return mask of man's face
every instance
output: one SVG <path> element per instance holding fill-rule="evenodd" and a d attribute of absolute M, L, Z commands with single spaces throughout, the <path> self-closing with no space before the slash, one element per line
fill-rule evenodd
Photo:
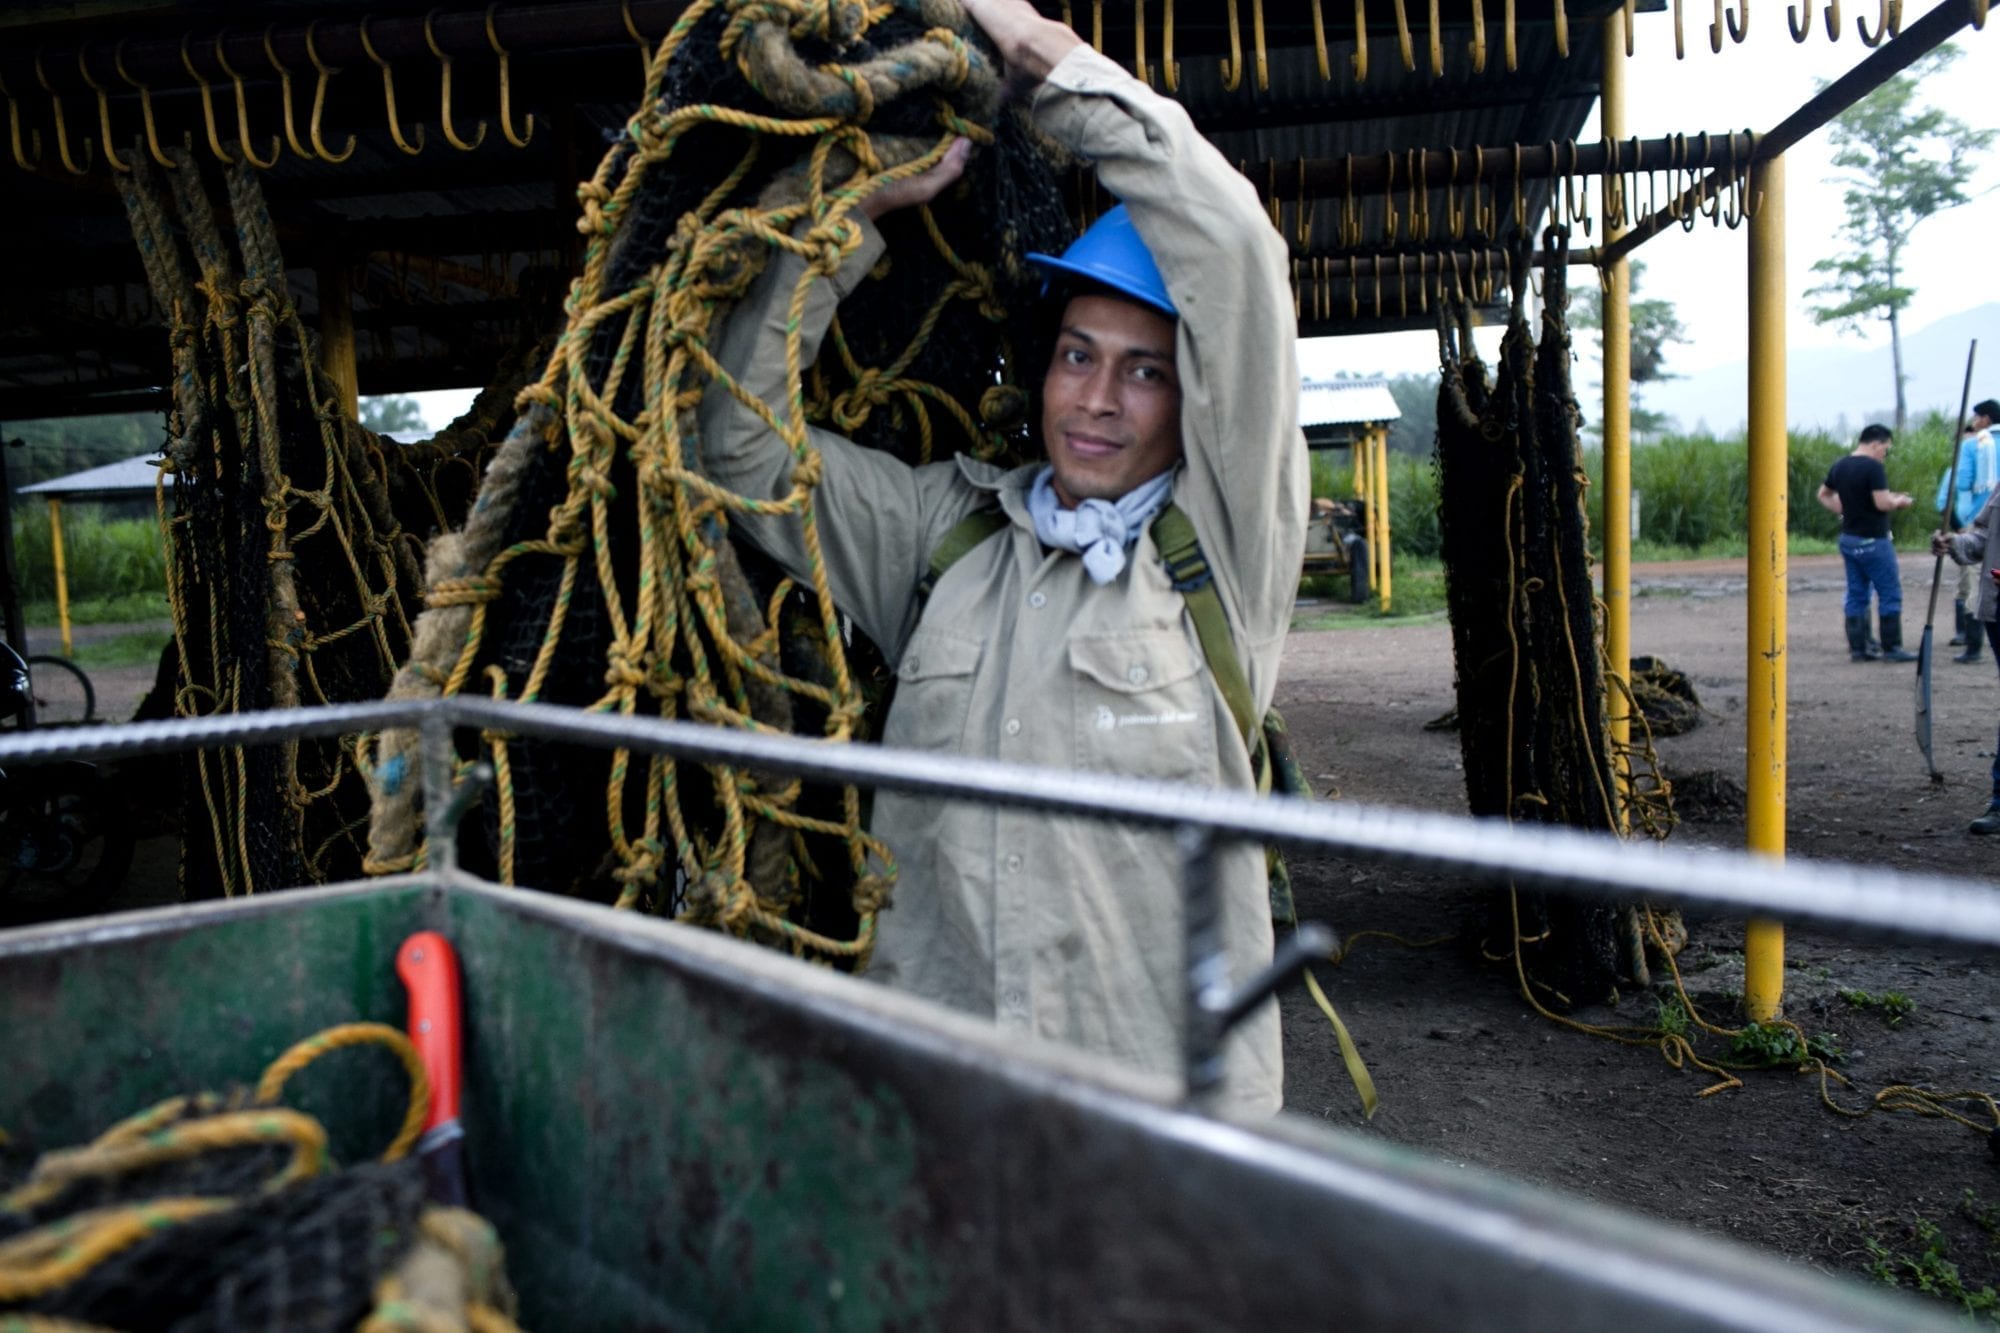
<path fill-rule="evenodd" d="M 1175 362 L 1175 321 L 1153 308 L 1113 297 L 1093 294 L 1073 298 L 1065 309 L 1061 331 L 1043 385 L 1042 431 L 1057 496 L 1069 508 L 1091 498 L 1113 501 L 1173 467 L 1181 457 L 1180 412 L 1181 394 Z"/>

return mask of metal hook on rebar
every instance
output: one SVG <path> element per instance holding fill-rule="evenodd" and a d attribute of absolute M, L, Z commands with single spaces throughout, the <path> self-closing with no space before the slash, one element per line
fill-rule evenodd
<path fill-rule="evenodd" d="M 1827 7 L 1823 14 L 1829 41 L 1837 41 L 1842 31 L 1840 0 L 1827 0 Z"/>
<path fill-rule="evenodd" d="M 355 152 L 356 136 L 351 133 L 344 149 L 337 156 L 328 150 L 322 139 L 322 119 L 327 90 L 331 77 L 340 71 L 325 64 L 317 52 L 314 40 L 315 19 L 307 24 L 305 31 L 305 46 L 309 59 L 316 71 L 316 81 L 308 128 L 308 140 L 315 154 L 323 161 L 336 164 L 346 161 Z"/>
<path fill-rule="evenodd" d="M 1166 89 L 1170 92 L 1179 91 L 1181 70 L 1175 55 L 1175 0 L 1163 0 L 1162 39 L 1162 71 Z"/>
<path fill-rule="evenodd" d="M 433 29 L 433 22 L 438 11 L 434 9 L 425 15 L 424 22 L 424 34 L 428 48 L 439 61 L 442 69 L 440 115 L 441 130 L 448 144 L 455 149 L 465 152 L 474 151 L 483 141 L 488 128 L 483 120 L 478 123 L 475 137 L 468 143 L 454 129 L 451 112 L 451 97 L 453 74 L 453 63 L 436 42 Z"/>
<path fill-rule="evenodd" d="M 32 65 L 38 81 L 50 98 L 59 158 L 65 169 L 76 175 L 87 174 L 94 160 L 91 140 L 86 136 L 83 141 L 85 163 L 80 167 L 76 165 L 70 152 L 66 119 L 61 98 L 50 83 L 42 66 L 40 50 L 36 51 Z"/>
<path fill-rule="evenodd" d="M 1410 212 L 1413 236 L 1426 241 L 1430 239 L 1430 199 L 1427 178 L 1427 149 L 1411 149 L 1411 181 Z"/>
<path fill-rule="evenodd" d="M 1504 0 L 1503 9 L 1503 39 L 1505 68 L 1508 73 L 1516 72 L 1518 66 L 1517 49 L 1517 28 L 1515 6 L 1515 0 Z"/>
<path fill-rule="evenodd" d="M 18 103 L 4 82 L 4 78 L 0 78 L 0 95 L 6 98 L 8 108 L 9 138 L 11 151 L 16 164 L 24 171 L 33 171 L 38 168 L 42 157 L 42 143 L 39 131 L 31 128 L 29 132 L 29 141 L 33 146 L 32 162 L 23 150 L 21 117 Z"/>
<path fill-rule="evenodd" d="M 1316 214 L 1316 200 L 1309 205 L 1306 188 L 1306 166 L 1304 156 L 1297 158 L 1298 186 L 1296 217 L 1296 232 L 1300 246 L 1308 250 Z"/>
<path fill-rule="evenodd" d="M 1795 42 L 1802 43 L 1808 40 L 1813 26 L 1812 0 L 1802 0 L 1803 9 L 1793 5 L 1787 5 L 1787 22 L 1792 36 Z"/>
<path fill-rule="evenodd" d="M 1146 0 L 1133 0 L 1134 10 L 1134 75 L 1149 87 L 1153 86 L 1153 78 L 1147 50 Z"/>
<path fill-rule="evenodd" d="M 1526 229 L 1526 205 L 1524 189 L 1522 145 L 1517 142 L 1512 145 L 1512 171 L 1514 224 L 1517 230 Z"/>
<path fill-rule="evenodd" d="M 210 85 L 200 74 L 194 65 L 189 48 L 190 35 L 184 34 L 180 46 L 180 53 L 184 68 L 197 86 L 201 102 L 208 143 L 213 155 L 225 165 L 235 165 L 236 159 L 221 143 L 217 129 Z"/>
<path fill-rule="evenodd" d="M 1971 26 L 1976 30 L 1983 30 L 1989 7 L 1989 0 L 1969 0 L 1971 17 Z"/>
<path fill-rule="evenodd" d="M 177 164 L 163 152 L 159 142 L 149 88 L 132 77 L 123 65 L 124 38 L 114 49 L 114 69 L 124 81 L 139 93 L 142 116 L 142 124 L 149 154 L 156 163 L 168 170 L 177 169 Z"/>
<path fill-rule="evenodd" d="M 1721 211 L 1721 219 L 1726 227 L 1731 230 L 1738 229 L 1747 217 L 1744 195 L 1748 184 L 1739 169 L 1736 134 L 1732 133 L 1729 137 L 1729 172 L 1728 199 Z"/>
<path fill-rule="evenodd" d="M 1392 150 L 1385 153 L 1387 168 L 1383 190 L 1384 210 L 1384 228 L 1386 240 L 1392 243 L 1396 240 L 1400 229 L 1401 220 L 1395 206 L 1394 181 L 1396 154 Z"/>
<path fill-rule="evenodd" d="M 1602 144 L 1605 154 L 1605 164 L 1600 179 L 1602 195 L 1601 204 L 1607 229 L 1621 225 L 1623 209 L 1620 197 L 1623 182 L 1619 172 L 1619 140 L 1605 139 Z"/>
<path fill-rule="evenodd" d="M 1736 8 L 1732 10 L 1725 10 L 1725 20 L 1731 40 L 1739 45 L 1747 38 L 1750 0 L 1735 0 Z"/>
<path fill-rule="evenodd" d="M 1564 0 L 1553 0 L 1553 33 L 1558 56 L 1565 59 L 1569 56 L 1569 43 L 1568 22 Z"/>
<path fill-rule="evenodd" d="M 375 50 L 368 34 L 369 17 L 362 17 L 358 26 L 360 40 L 365 54 L 381 71 L 387 119 L 393 142 L 398 149 L 408 155 L 418 155 L 425 144 L 424 127 L 421 122 L 414 122 L 415 146 L 411 145 L 402 134 L 397 110 L 391 65 Z"/>
<path fill-rule="evenodd" d="M 497 5 L 489 5 L 485 17 L 485 28 L 487 39 L 499 62 L 499 124 L 504 139 L 514 148 L 525 148 L 531 139 L 535 128 L 535 119 L 532 113 L 526 116 L 518 133 L 513 129 L 511 106 L 511 79 L 509 55 L 499 41 L 494 23 L 494 11 Z"/>
<path fill-rule="evenodd" d="M 1483 3 L 1474 2 L 1471 6 L 1472 28 L 1468 44 L 1468 48 L 1474 74 L 1484 73 L 1487 59 L 1487 50 Z"/>
<path fill-rule="evenodd" d="M 245 159 L 254 166 L 265 171 L 274 166 L 281 156 L 282 148 L 278 136 L 273 135 L 269 160 L 259 159 L 251 145 L 248 123 L 247 94 L 243 79 L 228 63 L 223 44 L 223 33 L 218 33 L 214 41 L 214 53 L 219 66 L 232 82 L 236 109 L 239 145 Z"/>
<path fill-rule="evenodd" d="M 1399 47 L 1404 69 L 1410 72 L 1415 71 L 1414 47 L 1410 30 L 1405 0 L 1393 0 Z"/>
<path fill-rule="evenodd" d="M 1444 65 L 1440 0 L 1428 0 L 1427 13 L 1427 41 L 1430 69 L 1433 77 L 1442 77 Z"/>
<path fill-rule="evenodd" d="M 1455 146 L 1449 149 L 1450 165 L 1445 190 L 1445 203 L 1448 229 L 1453 239 L 1462 239 L 1464 232 L 1465 212 L 1459 205 L 1457 195 L 1457 178 L 1459 166 L 1459 149 Z"/>
<path fill-rule="evenodd" d="M 95 93 L 98 111 L 101 137 L 107 159 L 116 171 L 130 173 L 131 165 L 120 158 L 115 148 L 115 141 L 110 120 L 107 90 L 91 75 L 86 58 L 86 48 L 80 46 L 77 53 L 78 69 L 83 80 Z"/>
<path fill-rule="evenodd" d="M 301 142 L 296 130 L 291 78 L 288 69 L 277 57 L 272 36 L 275 24 L 266 27 L 263 36 L 263 46 L 268 62 L 279 75 L 280 83 L 282 127 L 286 142 L 297 157 L 312 161 L 313 154 L 309 146 Z"/>
<path fill-rule="evenodd" d="M 1256 74 L 1256 87 L 1259 92 L 1268 91 L 1270 86 L 1264 5 L 1264 0 L 1252 0 L 1252 22 L 1253 50 Z"/>
<path fill-rule="evenodd" d="M 1239 17 L 1236 0 L 1227 0 L 1227 23 L 1230 46 L 1230 55 L 1222 59 L 1221 74 L 1225 91 L 1234 92 L 1240 87 L 1244 71 Z"/>
<path fill-rule="evenodd" d="M 1366 83 L 1369 65 L 1369 41 L 1365 0 L 1354 0 L 1355 34 L 1355 49 L 1351 57 L 1351 67 L 1357 83 Z"/>
<path fill-rule="evenodd" d="M 1872 35 L 1868 32 L 1865 19 L 1857 16 L 1857 31 L 1865 44 L 1872 48 L 1878 46 L 1884 38 L 1897 35 L 1901 27 L 1901 0 L 1878 0 L 1878 22 L 1876 30 Z"/>
<path fill-rule="evenodd" d="M 1326 38 L 1324 18 L 1322 8 L 1322 0 L 1311 0 L 1311 13 L 1317 70 L 1322 81 L 1328 83 L 1331 79 L 1331 67 L 1330 54 Z"/>

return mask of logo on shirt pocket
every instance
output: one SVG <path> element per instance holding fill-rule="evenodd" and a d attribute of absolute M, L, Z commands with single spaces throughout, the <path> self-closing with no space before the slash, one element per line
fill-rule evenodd
<path fill-rule="evenodd" d="M 1212 783 L 1217 763 L 1211 690 L 1198 652 L 1180 628 L 1072 636 L 1067 647 L 1075 681 L 1077 766 L 1086 770 Z"/>

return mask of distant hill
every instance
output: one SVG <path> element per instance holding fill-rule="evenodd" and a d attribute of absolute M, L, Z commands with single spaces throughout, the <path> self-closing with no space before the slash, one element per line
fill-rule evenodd
<path fill-rule="evenodd" d="M 1890 352 L 1885 325 L 1878 345 L 1851 339 L 1843 346 L 1795 349 L 1788 357 L 1787 416 L 1794 428 L 1821 428 L 1845 436 L 1869 421 L 1892 422 L 1894 401 Z M 1982 345 L 1973 386 L 1973 401 L 2000 395 L 2000 303 L 1989 303 L 1905 334 L 1903 341 L 1908 400 L 1912 421 L 1933 408 L 1948 415 L 1956 412 L 1960 400 L 1968 341 L 1976 337 Z M 1675 419 L 1684 431 L 1703 425 L 1718 434 L 1736 433 L 1744 424 L 1747 395 L 1747 362 L 1738 362 L 1645 387 L 1643 405 Z"/>

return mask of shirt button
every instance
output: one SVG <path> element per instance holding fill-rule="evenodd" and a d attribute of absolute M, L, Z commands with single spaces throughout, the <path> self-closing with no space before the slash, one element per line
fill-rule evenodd
<path fill-rule="evenodd" d="M 1010 874 L 1018 873 L 1022 869 L 1023 859 L 1019 854 L 1010 854 L 1005 858 L 1004 865 L 1005 871 Z"/>
<path fill-rule="evenodd" d="M 1018 735 L 1022 728 L 1022 722 L 1017 718 L 1008 718 L 1004 724 L 1005 735 L 1011 736 Z"/>
<path fill-rule="evenodd" d="M 1133 665 L 1127 672 L 1127 680 L 1134 685 L 1143 685 L 1148 678 L 1148 669 L 1142 665 Z"/>
<path fill-rule="evenodd" d="M 904 675 L 913 677 L 920 670 L 920 663 L 918 658 L 913 655 L 904 659 L 903 670 Z"/>
<path fill-rule="evenodd" d="M 1047 599 L 1046 594 L 1038 590 L 1030 594 L 1027 600 L 1032 608 L 1039 609 L 1045 606 Z"/>
<path fill-rule="evenodd" d="M 1023 991 L 1017 988 L 1010 988 L 1002 994 L 1002 1002 L 1007 1010 L 1018 1013 L 1025 1008 L 1025 995 Z"/>

